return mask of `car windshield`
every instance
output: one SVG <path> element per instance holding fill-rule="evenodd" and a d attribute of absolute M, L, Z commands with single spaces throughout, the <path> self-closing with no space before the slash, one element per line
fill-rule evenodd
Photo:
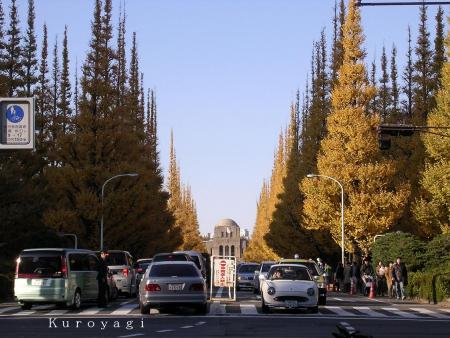
<path fill-rule="evenodd" d="M 269 273 L 269 279 L 274 280 L 301 280 L 310 281 L 311 277 L 306 268 L 298 266 L 278 266 L 272 268 Z"/>
<path fill-rule="evenodd" d="M 189 264 L 163 264 L 159 265 L 153 265 L 149 273 L 149 277 L 200 277 L 198 272 L 196 268 Z"/>
<path fill-rule="evenodd" d="M 265 263 L 267 264 L 263 264 L 261 270 L 262 273 L 268 272 L 270 269 L 270 267 L 274 264 L 272 263 Z"/>
<path fill-rule="evenodd" d="M 311 261 L 306 261 L 308 262 L 291 263 L 293 262 L 282 262 L 279 264 L 299 264 L 303 265 L 307 267 L 309 271 L 312 276 L 317 276 L 321 275 L 321 272 L 317 266 L 315 262 Z"/>
<path fill-rule="evenodd" d="M 109 252 L 106 257 L 105 261 L 108 266 L 127 265 L 127 261 L 124 252 Z"/>
<path fill-rule="evenodd" d="M 154 256 L 153 261 L 153 262 L 170 261 L 187 261 L 189 260 L 187 256 L 184 254 L 161 254 L 163 255 L 158 255 Z"/>
<path fill-rule="evenodd" d="M 257 270 L 259 270 L 259 265 L 247 264 L 249 265 L 241 265 L 239 268 L 239 273 L 252 273 L 252 274 Z"/>
<path fill-rule="evenodd" d="M 137 265 L 137 267 L 142 269 L 144 270 L 148 269 L 146 268 L 152 263 L 150 262 L 139 262 Z"/>
<path fill-rule="evenodd" d="M 20 261 L 18 269 L 18 275 L 34 275 L 37 277 L 57 277 L 61 276 L 61 253 L 43 252 L 36 252 L 34 253 L 27 253 L 20 256 Z"/>

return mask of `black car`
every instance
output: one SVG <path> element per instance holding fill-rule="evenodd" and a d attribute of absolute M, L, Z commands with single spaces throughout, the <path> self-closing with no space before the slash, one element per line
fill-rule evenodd
<path fill-rule="evenodd" d="M 144 259 L 140 259 L 134 264 L 134 268 L 136 273 L 136 283 L 137 289 L 139 289 L 139 285 L 146 270 L 148 266 L 152 263 L 152 259 L 150 258 L 146 258 Z"/>

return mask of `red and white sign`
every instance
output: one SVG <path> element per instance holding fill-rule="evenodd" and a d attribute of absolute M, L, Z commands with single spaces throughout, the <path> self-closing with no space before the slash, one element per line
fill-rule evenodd
<path fill-rule="evenodd" d="M 214 287 L 234 287 L 235 269 L 235 260 L 233 259 L 214 258 L 213 267 L 214 265 Z"/>

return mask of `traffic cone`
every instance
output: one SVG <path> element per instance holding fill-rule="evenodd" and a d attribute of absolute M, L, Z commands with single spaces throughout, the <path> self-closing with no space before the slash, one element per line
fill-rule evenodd
<path fill-rule="evenodd" d="M 375 283 L 373 280 L 371 284 L 369 298 L 373 299 L 374 297 L 375 299 Z"/>

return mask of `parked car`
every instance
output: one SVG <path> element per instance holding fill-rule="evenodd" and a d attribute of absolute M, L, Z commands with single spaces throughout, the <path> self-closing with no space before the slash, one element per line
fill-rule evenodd
<path fill-rule="evenodd" d="M 317 285 L 319 290 L 319 300 L 318 305 L 326 305 L 327 291 L 327 286 L 324 273 L 320 268 L 315 261 L 311 260 L 301 259 L 282 259 L 278 264 L 301 264 L 307 267 L 309 271 Z"/>
<path fill-rule="evenodd" d="M 107 300 L 114 300 L 118 298 L 119 292 L 116 285 L 112 272 L 108 269 L 107 279 L 108 289 Z"/>
<path fill-rule="evenodd" d="M 97 301 L 99 292 L 97 276 L 98 276 L 99 262 L 95 252 L 89 250 L 73 249 L 51 248 L 42 248 L 40 249 L 27 249 L 22 251 L 17 260 L 14 287 L 14 294 L 22 309 L 29 309 L 35 304 L 47 304 L 52 303 L 61 306 L 69 306 L 75 309 L 79 309 L 84 301 Z"/>
<path fill-rule="evenodd" d="M 276 264 L 270 268 L 267 279 L 263 280 L 261 288 L 261 300 L 263 313 L 268 313 L 273 308 L 281 308 L 290 309 L 305 308 L 314 313 L 318 313 L 318 297 L 319 293 L 318 288 L 306 266 L 297 264 Z"/>
<path fill-rule="evenodd" d="M 198 314 L 206 314 L 207 310 L 207 290 L 205 280 L 193 261 L 164 261 L 162 262 L 153 262 L 146 272 L 140 284 L 139 297 L 140 310 L 142 314 L 149 314 L 150 308 L 158 308 L 186 306 L 194 307 Z"/>
<path fill-rule="evenodd" d="M 253 289 L 254 287 L 254 277 L 255 271 L 259 270 L 260 269 L 260 265 L 256 263 L 244 263 L 240 264 L 237 270 L 237 280 L 236 289 L 239 290 L 242 288 L 249 288 Z"/>
<path fill-rule="evenodd" d="M 175 254 L 180 253 L 184 253 L 190 256 L 191 260 L 194 262 L 197 267 L 201 272 L 203 277 L 206 278 L 207 274 L 207 270 L 206 265 L 204 258 L 201 253 L 200 253 L 193 251 L 176 251 L 174 252 Z"/>
<path fill-rule="evenodd" d="M 136 282 L 136 276 L 135 271 L 133 265 L 133 259 L 131 255 L 128 251 L 118 250 L 109 250 L 106 257 L 105 262 L 112 274 L 118 290 L 120 294 L 123 294 L 129 297 L 131 297 L 135 295 L 137 291 Z"/>
<path fill-rule="evenodd" d="M 188 254 L 184 253 L 157 253 L 159 254 L 155 254 L 152 260 L 153 263 L 157 262 L 168 261 L 192 261 L 191 257 Z"/>
<path fill-rule="evenodd" d="M 262 282 L 267 276 L 271 266 L 277 263 L 270 261 L 263 261 L 260 266 L 260 270 L 256 271 L 255 270 L 254 279 L 254 292 L 255 294 L 259 294 L 261 290 L 261 286 Z"/>
<path fill-rule="evenodd" d="M 136 282 L 137 290 L 139 290 L 139 285 L 145 272 L 148 267 L 152 262 L 152 259 L 150 258 L 147 258 L 143 259 L 138 259 L 135 264 L 134 267 L 136 274 Z"/>

